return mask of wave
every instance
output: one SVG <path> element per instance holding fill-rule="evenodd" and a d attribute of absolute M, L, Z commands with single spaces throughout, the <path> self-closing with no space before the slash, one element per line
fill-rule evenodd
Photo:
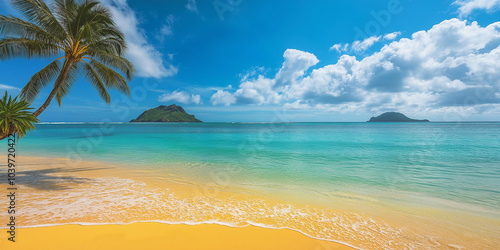
<path fill-rule="evenodd" d="M 146 183 L 126 178 L 112 177 L 104 177 L 92 178 L 56 172 L 42 177 L 37 171 L 28 171 L 19 175 L 23 180 L 22 190 L 23 206 L 19 211 L 19 216 L 24 219 L 22 228 L 52 226 L 73 224 L 84 225 L 101 225 L 128 224 L 142 222 L 154 222 L 168 224 L 184 224 L 189 225 L 216 224 L 234 227 L 254 226 L 272 229 L 290 229 L 315 239 L 334 242 L 353 247 L 353 242 L 363 242 L 357 247 L 366 248 L 387 248 L 389 243 L 400 248 L 415 248 L 428 245 L 425 240 L 386 223 L 363 215 L 351 212 L 341 212 L 323 208 L 304 207 L 290 204 L 257 198 L 240 197 L 236 194 L 228 198 L 208 195 L 196 188 L 188 192 L 195 195 L 189 196 L 179 194 L 168 188 L 148 186 Z"/>

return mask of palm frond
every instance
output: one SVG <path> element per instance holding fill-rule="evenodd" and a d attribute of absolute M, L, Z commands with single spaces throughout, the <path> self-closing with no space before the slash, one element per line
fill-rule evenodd
<path fill-rule="evenodd" d="M 14 7 L 22 13 L 30 21 L 38 26 L 43 27 L 44 30 L 59 38 L 60 40 L 64 40 L 67 35 L 61 24 L 53 14 L 51 10 L 43 0 L 11 0 Z"/>
<path fill-rule="evenodd" d="M 95 60 L 91 60 L 90 64 L 91 64 L 93 68 L 94 68 L 104 81 L 104 82 L 108 88 L 112 88 L 116 89 L 122 93 L 128 95 L 130 95 L 130 89 L 127 82 L 125 78 L 114 70 L 103 64 Z"/>
<path fill-rule="evenodd" d="M 26 86 L 22 89 L 20 97 L 25 101 L 31 102 L 35 100 L 43 88 L 54 82 L 54 87 L 44 104 L 35 112 L 37 116 L 47 108 L 54 97 L 60 106 L 62 100 L 68 93 L 82 71 L 85 77 L 97 90 L 104 102 L 110 103 L 109 88 L 113 88 L 125 94 L 130 95 L 130 90 L 127 80 L 131 81 L 135 72 L 133 64 L 124 57 L 127 47 L 124 35 L 114 23 L 111 11 L 96 0 L 52 0 L 50 6 L 43 0 L 11 0 L 15 8 L 26 17 L 26 20 L 11 16 L 0 16 L 0 61 L 19 57 L 28 59 L 42 57 L 58 58 L 30 78 Z M 65 64 L 61 65 L 58 59 L 64 59 Z"/>
<path fill-rule="evenodd" d="M 129 81 L 132 80 L 133 76 L 136 73 L 135 68 L 133 64 L 125 58 L 117 55 L 115 54 L 97 50 L 98 51 L 93 51 L 91 52 L 93 56 L 94 57 L 103 63 L 109 66 L 119 70 L 124 73 L 126 77 Z"/>
<path fill-rule="evenodd" d="M 86 77 L 90 82 L 96 89 L 101 97 L 105 102 L 109 104 L 111 100 L 110 96 L 102 79 L 99 75 L 91 65 L 87 63 L 84 64 L 84 70 L 83 68 Z"/>
<path fill-rule="evenodd" d="M 59 106 L 61 106 L 62 100 L 66 95 L 70 93 L 71 88 L 77 80 L 78 76 L 79 68 L 79 64 L 75 64 L 70 68 L 67 76 L 62 83 L 57 91 L 56 95 L 56 99 L 58 103 Z"/>
<path fill-rule="evenodd" d="M 59 48 L 53 44 L 47 43 L 43 41 L 24 38 L 2 38 L 0 41 L 0 60 L 5 60 L 15 58 L 25 58 L 29 59 L 42 57 L 43 58 L 47 58 L 57 56 L 60 52 Z"/>
<path fill-rule="evenodd" d="M 90 14 L 90 10 L 98 4 L 97 2 L 89 1 L 85 1 L 85 3 L 82 7 L 77 9 L 77 14 L 71 22 L 70 25 L 71 25 L 72 35 L 79 40 L 82 38 L 82 34 L 91 35 L 91 32 L 86 32 L 82 32 L 89 24 L 95 16 L 94 16 Z M 90 29 L 86 30 L 90 31 Z"/>
<path fill-rule="evenodd" d="M 31 103 L 35 100 L 38 95 L 43 87 L 47 86 L 47 84 L 53 80 L 58 75 L 61 70 L 61 64 L 59 60 L 55 60 L 44 68 L 31 77 L 29 81 L 21 91 L 20 96 L 25 100 Z"/>
<path fill-rule="evenodd" d="M 43 41 L 47 43 L 59 44 L 60 42 L 59 38 L 48 32 L 42 28 L 34 24 L 16 17 L 10 16 L 6 16 L 0 15 L 0 34 L 7 36 L 12 36 L 26 38 L 33 40 L 38 40 Z"/>
<path fill-rule="evenodd" d="M 33 109 L 29 107 L 29 103 L 22 99 L 18 99 L 18 97 L 12 98 L 6 91 L 4 97 L 0 101 L 0 129 L 2 134 L 7 135 L 14 127 L 17 131 L 17 138 L 23 138 L 28 131 L 35 130 L 35 124 L 39 121 L 30 110 Z"/>

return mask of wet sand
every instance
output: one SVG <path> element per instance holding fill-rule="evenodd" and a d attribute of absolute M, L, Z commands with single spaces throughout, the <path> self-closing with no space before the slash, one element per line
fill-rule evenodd
<path fill-rule="evenodd" d="M 139 249 L 164 249 L 168 247 L 175 249 L 347 249 L 348 245 L 363 249 L 414 249 L 430 247 L 440 249 L 461 249 L 493 248 L 500 245 L 495 228 L 499 225 L 498 221 L 449 213 L 438 214 L 434 211 L 419 210 L 417 215 L 411 216 L 416 211 L 395 212 L 402 208 L 387 210 L 383 217 L 353 210 L 361 204 L 351 204 L 342 210 L 303 204 L 296 204 L 269 198 L 251 190 L 240 190 L 229 187 L 211 186 L 174 175 L 156 174 L 144 169 L 136 169 L 103 162 L 72 162 L 62 158 L 25 157 L 18 158 L 17 177 L 16 243 L 7 242 L 7 232 L 0 239 L 0 249 Z M 483 232 L 450 221 L 464 222 L 468 219 L 472 220 L 468 224 L 482 224 Z M 0 222 L 8 222 L 8 216 L 4 211 L 0 216 Z M 0 192 L 6 192 L 6 183 L 0 183 Z M 7 177 L 0 173 L 0 178 Z M 7 227 L 1 225 L 2 231 Z"/>

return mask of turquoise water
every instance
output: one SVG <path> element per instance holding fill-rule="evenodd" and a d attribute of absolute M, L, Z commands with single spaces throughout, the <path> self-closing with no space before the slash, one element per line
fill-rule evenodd
<path fill-rule="evenodd" d="M 39 124 L 36 131 L 17 144 L 18 155 L 65 157 L 79 159 L 117 162 L 124 166 L 132 166 L 162 171 L 195 178 L 223 186 L 233 186 L 253 189 L 265 193 L 296 195 L 313 202 L 327 204 L 341 194 L 355 194 L 365 197 L 375 196 L 382 200 L 398 199 L 402 202 L 413 203 L 420 197 L 419 202 L 435 202 L 440 205 L 480 211 L 498 216 L 500 209 L 500 123 L 289 123 L 267 124 L 220 123 L 118 124 Z"/>

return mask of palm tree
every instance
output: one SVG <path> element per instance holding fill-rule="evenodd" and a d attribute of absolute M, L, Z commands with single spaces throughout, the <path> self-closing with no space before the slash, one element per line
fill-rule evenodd
<path fill-rule="evenodd" d="M 4 97 L 0 101 L 0 136 L 8 137 L 10 134 L 9 132 L 13 130 L 17 131 L 17 138 L 23 138 L 26 134 L 28 132 L 35 129 L 35 125 L 34 124 L 38 122 L 38 118 L 33 115 L 29 110 L 31 109 L 28 102 L 22 99 L 18 100 L 18 96 L 13 99 L 8 95 L 6 90 Z"/>
<path fill-rule="evenodd" d="M 11 16 L 0 15 L 0 47 L 0 60 L 7 60 L 13 58 L 53 58 L 52 62 L 31 77 L 29 81 L 21 91 L 20 96 L 25 100 L 31 103 L 36 99 L 42 89 L 55 79 L 52 89 L 44 104 L 32 114 L 37 117 L 48 107 L 54 97 L 55 97 L 60 107 L 62 100 L 69 92 L 81 72 L 98 92 L 100 96 L 106 103 L 110 104 L 110 96 L 107 89 L 112 88 L 130 96 L 130 90 L 126 80 L 130 81 L 135 73 L 134 67 L 128 60 L 123 57 L 126 47 L 124 36 L 118 29 L 112 19 L 110 11 L 95 0 L 53 0 L 53 4 L 49 6 L 42 0 L 12 0 L 12 5 L 25 16 L 26 20 Z"/>

